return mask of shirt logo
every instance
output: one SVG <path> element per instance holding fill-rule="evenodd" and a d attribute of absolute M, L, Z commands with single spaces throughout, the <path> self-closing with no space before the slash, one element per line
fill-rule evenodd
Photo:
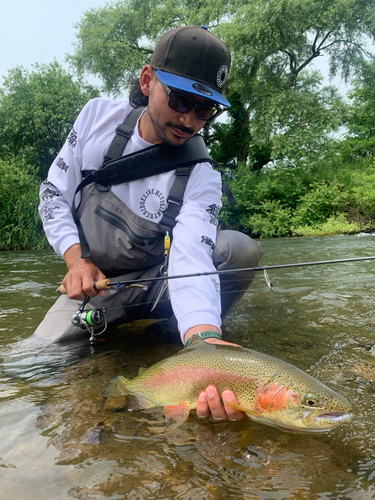
<path fill-rule="evenodd" d="M 66 163 L 62 157 L 58 157 L 56 161 L 56 165 L 62 170 L 66 173 L 69 167 Z"/>
<path fill-rule="evenodd" d="M 43 214 L 42 219 L 44 222 L 49 220 L 54 219 L 54 210 L 61 208 L 56 205 L 52 206 L 53 204 L 53 198 L 60 196 L 54 185 L 48 181 L 48 179 L 43 182 L 43 186 L 47 187 L 42 191 L 41 196 L 41 206 Z"/>
<path fill-rule="evenodd" d="M 205 223 L 207 221 L 216 226 L 218 226 L 218 223 L 217 216 L 219 212 L 219 207 L 215 204 L 211 204 L 206 210 L 207 214 L 205 214 L 203 219 Z"/>
<path fill-rule="evenodd" d="M 151 188 L 147 190 L 140 199 L 140 210 L 144 217 L 148 219 L 153 220 L 160 219 L 166 207 L 166 201 L 163 193 L 156 189 Z"/>
<path fill-rule="evenodd" d="M 206 245 L 210 246 L 213 251 L 215 249 L 215 245 L 211 238 L 207 236 L 203 235 L 201 237 L 201 242 L 206 244 Z"/>
<path fill-rule="evenodd" d="M 77 132 L 76 132 L 73 127 L 69 135 L 67 140 L 69 145 L 73 148 L 75 148 L 77 144 L 77 140 L 78 136 Z"/>

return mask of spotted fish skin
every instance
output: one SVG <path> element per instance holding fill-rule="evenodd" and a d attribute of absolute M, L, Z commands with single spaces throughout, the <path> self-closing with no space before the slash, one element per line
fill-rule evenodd
<path fill-rule="evenodd" d="M 144 406 L 165 406 L 167 417 L 171 412 L 179 424 L 186 420 L 190 410 L 195 409 L 199 394 L 206 389 L 208 385 L 215 385 L 220 394 L 228 388 L 235 393 L 238 403 L 234 407 L 245 412 L 252 420 L 284 429 L 317 432 L 327 431 L 344 423 L 350 422 L 352 418 L 351 406 L 347 399 L 291 364 L 265 354 L 238 346 L 219 344 L 208 344 L 196 335 L 192 340 L 188 348 L 155 364 L 142 372 L 135 378 L 130 380 L 120 376 L 110 381 L 104 392 L 105 396 L 117 396 L 129 394 L 140 398 Z"/>

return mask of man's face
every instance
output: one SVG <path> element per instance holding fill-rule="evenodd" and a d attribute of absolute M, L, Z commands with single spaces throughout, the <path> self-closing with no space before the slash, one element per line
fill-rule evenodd
<path fill-rule="evenodd" d="M 170 108 L 168 104 L 169 98 L 167 92 L 154 73 L 154 78 L 151 85 L 150 90 L 148 109 L 148 114 L 157 137 L 164 143 L 170 146 L 180 146 L 193 136 L 199 132 L 206 122 L 198 118 L 195 109 L 185 113 L 181 113 Z M 209 101 L 199 96 L 191 94 L 184 93 L 198 103 L 209 103 Z"/>

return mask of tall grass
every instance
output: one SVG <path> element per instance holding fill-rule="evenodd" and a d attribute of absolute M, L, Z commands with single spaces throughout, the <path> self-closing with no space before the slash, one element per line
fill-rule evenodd
<path fill-rule="evenodd" d="M 39 202 L 38 194 L 39 190 L 39 182 L 33 169 L 22 161 L 23 160 L 19 160 L 6 162 L 0 160 L 0 176 L 2 180 L 0 186 L 0 250 L 38 249 L 48 247 L 48 242 L 44 234 L 41 221 L 39 217 L 37 209 Z"/>

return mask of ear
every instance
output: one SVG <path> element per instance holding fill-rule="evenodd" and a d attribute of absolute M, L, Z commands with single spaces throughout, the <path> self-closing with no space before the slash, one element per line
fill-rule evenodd
<path fill-rule="evenodd" d="M 145 65 L 141 72 L 140 79 L 140 86 L 142 91 L 145 96 L 150 96 L 152 86 L 155 79 L 155 74 L 151 66 L 149 65 Z"/>

